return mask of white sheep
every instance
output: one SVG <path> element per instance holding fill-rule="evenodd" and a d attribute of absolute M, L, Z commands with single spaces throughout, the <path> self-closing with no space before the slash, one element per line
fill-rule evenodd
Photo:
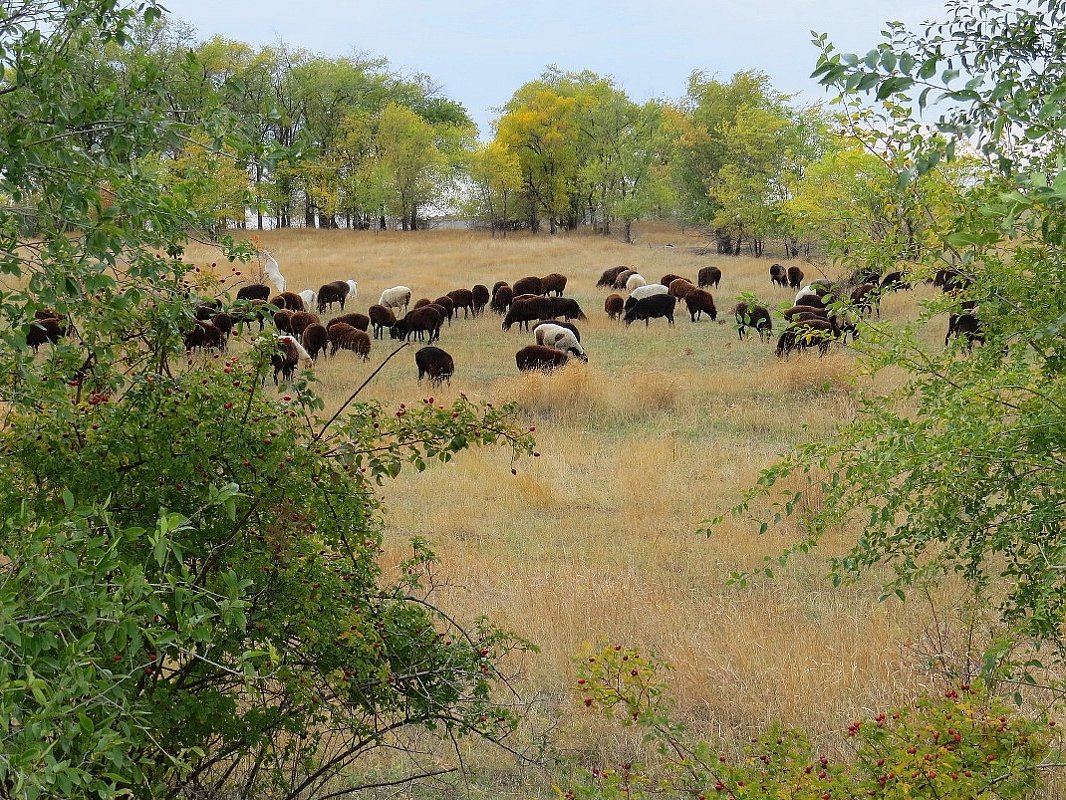
<path fill-rule="evenodd" d="M 358 287 L 357 282 L 349 278 L 346 282 L 349 287 L 349 291 L 346 299 L 349 300 L 354 299 L 357 295 Z"/>
<path fill-rule="evenodd" d="M 638 273 L 636 273 L 628 277 L 625 285 L 626 291 L 632 294 L 633 291 L 639 287 L 645 286 L 647 283 L 646 279 Z"/>
<path fill-rule="evenodd" d="M 305 309 L 310 309 L 314 308 L 317 301 L 317 293 L 310 289 L 306 289 L 298 293 L 304 303 Z"/>
<path fill-rule="evenodd" d="M 812 298 L 816 299 L 820 302 L 818 307 L 822 307 L 821 299 L 822 295 L 818 291 L 814 285 L 808 285 L 801 288 L 796 295 L 793 305 L 811 305 L 806 301 Z"/>
<path fill-rule="evenodd" d="M 290 335 L 283 335 L 278 338 L 284 341 L 290 341 L 295 347 L 299 357 L 302 361 L 311 362 L 313 360 L 308 352 L 302 345 L 299 339 Z"/>
<path fill-rule="evenodd" d="M 559 325 L 551 323 L 541 323 L 534 328 L 534 334 L 537 344 L 555 349 L 563 353 L 572 354 L 583 360 L 588 361 L 587 355 L 580 342 L 572 331 Z"/>
<path fill-rule="evenodd" d="M 396 286 L 383 291 L 379 300 L 379 305 L 391 309 L 398 308 L 402 308 L 405 313 L 410 302 L 412 290 L 405 286 Z"/>
<path fill-rule="evenodd" d="M 635 287 L 630 293 L 630 298 L 637 300 L 660 294 L 668 294 L 669 290 L 667 286 L 659 283 L 653 283 L 651 284 L 645 284 Z"/>
<path fill-rule="evenodd" d="M 269 251 L 263 251 L 259 254 L 265 259 L 263 270 L 266 275 L 276 287 L 278 292 L 284 292 L 286 288 L 286 281 L 277 262 Z"/>

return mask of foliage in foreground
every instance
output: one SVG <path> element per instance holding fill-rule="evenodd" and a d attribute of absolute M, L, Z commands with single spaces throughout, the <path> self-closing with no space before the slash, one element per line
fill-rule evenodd
<path fill-rule="evenodd" d="M 981 165 L 961 187 L 949 220 L 926 214 L 934 227 L 924 235 L 940 243 L 923 261 L 895 263 L 912 282 L 947 275 L 952 280 L 943 295 L 925 303 L 916 325 L 867 324 L 856 347 L 865 371 L 895 370 L 888 395 L 865 397 L 856 418 L 829 441 L 809 443 L 768 470 L 734 513 L 760 519 L 762 531 L 788 516 L 800 518 L 805 534 L 779 561 L 818 545 L 827 532 L 843 529 L 859 531 L 850 551 L 830 562 L 834 581 L 849 581 L 871 573 L 882 578 L 885 592 L 905 597 L 909 589 L 950 577 L 964 580 L 983 601 L 996 609 L 1026 656 L 1005 668 L 1027 679 L 1046 666 L 1061 678 L 1066 612 L 1066 377 L 1066 282 L 1066 173 L 1061 160 L 1066 153 L 1064 3 L 1052 0 L 1014 5 L 949 3 L 949 20 L 914 35 L 897 25 L 888 26 L 888 40 L 863 56 L 837 53 L 823 36 L 815 39 L 823 51 L 814 75 L 839 90 L 847 106 L 862 105 L 862 93 L 873 94 L 883 110 L 860 115 L 872 125 L 856 137 L 907 185 L 966 152 Z M 976 315 L 984 343 L 972 347 L 958 339 L 946 347 L 922 334 L 930 324 L 939 333 L 947 327 L 946 313 Z M 953 103 L 930 132 L 917 115 L 939 96 Z M 989 665 L 1014 645 L 994 641 Z M 860 257 L 878 251 L 878 241 L 850 249 Z M 866 269 L 864 261 L 846 265 Z"/>
<path fill-rule="evenodd" d="M 416 407 L 351 404 L 326 421 L 311 378 L 301 378 L 278 393 L 263 390 L 277 341 L 269 334 L 240 356 L 184 358 L 183 335 L 194 323 L 193 272 L 180 258 L 189 233 L 212 227 L 217 209 L 198 192 L 166 185 L 157 168 L 161 156 L 192 138 L 219 160 L 247 145 L 206 119 L 194 130 L 172 114 L 155 64 L 134 58 L 125 85 L 95 78 L 100 41 L 122 47 L 137 22 L 152 23 L 162 12 L 154 5 L 77 0 L 61 4 L 26 2 L 0 19 L 0 137 L 7 147 L 0 182 L 0 272 L 6 276 L 0 310 L 0 796 L 16 798 L 199 797 L 310 798 L 351 791 L 365 783 L 362 757 L 379 747 L 405 750 L 398 734 L 409 729 L 503 741 L 517 721 L 503 672 L 507 653 L 527 645 L 483 620 L 460 623 L 432 604 L 431 552 L 418 540 L 398 570 L 383 570 L 377 485 L 405 468 L 424 469 L 474 445 L 502 444 L 516 456 L 532 451 L 532 438 L 514 425 L 510 409 L 459 401 L 445 408 L 427 398 Z M 25 340 L 36 313 L 54 314 L 62 337 L 35 354 Z M 398 782 L 455 768 L 410 757 L 391 777 Z M 248 258 L 250 248 L 228 243 L 227 256 Z"/>
<path fill-rule="evenodd" d="M 853 722 L 847 730 L 848 755 L 832 758 L 816 749 L 802 730 L 773 725 L 735 753 L 694 737 L 670 716 L 670 702 L 662 676 L 663 662 L 620 645 L 607 645 L 578 664 L 578 688 L 585 707 L 624 726 L 638 727 L 657 755 L 646 763 L 631 762 L 592 768 L 583 782 L 557 794 L 570 800 L 659 797 L 732 798 L 736 800 L 874 798 L 936 797 L 957 799 L 1034 797 L 1041 786 L 1039 771 L 1052 754 L 1054 722 L 1020 716 L 980 685 L 967 685 Z"/>

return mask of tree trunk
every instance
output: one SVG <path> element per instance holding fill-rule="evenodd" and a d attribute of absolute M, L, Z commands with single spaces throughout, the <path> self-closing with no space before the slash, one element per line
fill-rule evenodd
<path fill-rule="evenodd" d="M 263 214 L 261 202 L 260 187 L 262 180 L 262 166 L 257 159 L 255 166 L 255 195 L 257 202 L 257 226 L 259 230 L 263 230 Z"/>
<path fill-rule="evenodd" d="M 410 230 L 412 231 L 416 230 L 417 224 L 417 204 L 412 204 L 410 216 Z"/>
<path fill-rule="evenodd" d="M 624 242 L 627 244 L 633 244 L 631 235 L 632 227 L 632 220 L 626 219 L 624 223 Z"/>

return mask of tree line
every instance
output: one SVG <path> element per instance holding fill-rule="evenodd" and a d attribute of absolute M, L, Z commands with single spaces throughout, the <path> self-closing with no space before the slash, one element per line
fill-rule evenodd
<path fill-rule="evenodd" d="M 124 42 L 100 46 L 94 76 L 134 92 L 133 77 L 150 67 L 155 88 L 174 117 L 195 127 L 198 120 L 227 116 L 231 135 L 221 140 L 195 135 L 157 156 L 156 168 L 171 189 L 212 208 L 217 230 L 246 227 L 419 228 L 445 208 L 496 234 L 518 229 L 552 232 L 582 228 L 632 241 L 632 223 L 645 218 L 669 219 L 706 229 L 719 253 L 761 255 L 768 241 L 775 240 L 788 256 L 866 234 L 894 243 L 901 258 L 921 245 L 921 231 L 928 226 L 912 196 L 917 187 L 902 187 L 835 114 L 820 106 L 800 107 L 754 68 L 723 80 L 695 71 L 681 99 L 636 102 L 611 79 L 589 71 L 565 72 L 552 67 L 517 89 L 494 122 L 491 140 L 479 141 L 475 124 L 460 103 L 444 96 L 429 75 L 401 76 L 385 59 L 363 55 L 332 58 L 282 44 L 259 48 L 217 37 L 201 42 L 187 25 L 162 19 L 138 26 Z"/>

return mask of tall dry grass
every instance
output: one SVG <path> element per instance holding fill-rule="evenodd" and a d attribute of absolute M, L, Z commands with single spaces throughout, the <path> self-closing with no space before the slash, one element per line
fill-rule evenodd
<path fill-rule="evenodd" d="M 726 583 L 731 570 L 755 568 L 799 535 L 792 525 L 761 538 L 748 520 L 728 520 L 710 540 L 695 533 L 702 521 L 735 503 L 763 468 L 801 439 L 825 434 L 854 414 L 853 357 L 843 348 L 822 359 L 806 354 L 782 361 L 755 339 L 739 342 L 729 312 L 739 293 L 747 290 L 776 305 L 791 300 L 792 292 L 769 285 L 767 259 L 695 256 L 689 249 L 707 242 L 667 227 L 645 227 L 633 247 L 602 237 L 510 235 L 504 238 L 455 231 L 410 233 L 273 231 L 256 235 L 275 255 L 293 291 L 348 277 L 359 281 L 358 310 L 365 311 L 384 288 L 402 283 L 430 299 L 450 289 L 558 271 L 569 276 L 567 295 L 578 299 L 590 319 L 580 325 L 590 360 L 550 375 L 518 375 L 512 354 L 533 338 L 514 329 L 504 333 L 493 315 L 446 325 L 439 344 L 453 354 L 457 369 L 450 386 L 431 392 L 445 400 L 459 396 L 517 403 L 522 424 L 536 425 L 540 457 L 521 464 L 513 477 L 506 454 L 489 450 L 464 453 L 451 466 L 403 476 L 385 487 L 390 565 L 400 558 L 409 535 L 427 537 L 443 561 L 438 574 L 448 579 L 437 598 L 462 619 L 484 613 L 538 644 L 541 652 L 524 663 L 523 690 L 542 699 L 538 712 L 569 748 L 594 751 L 634 747 L 576 713 L 569 696 L 573 657 L 602 639 L 624 641 L 659 653 L 674 666 L 670 684 L 681 714 L 697 727 L 727 737 L 740 737 L 774 719 L 799 725 L 831 743 L 853 717 L 908 697 L 924 679 L 907 647 L 926 622 L 922 606 L 879 601 L 873 585 L 830 590 L 820 555 L 799 558 L 774 579 L 741 590 Z M 633 265 L 652 282 L 668 271 L 691 276 L 711 262 L 723 268 L 723 284 L 714 294 L 720 321 L 691 323 L 682 308 L 672 329 L 661 320 L 628 328 L 609 320 L 601 308 L 606 292 L 593 287 L 602 269 L 615 264 Z M 329 412 L 393 349 L 375 340 L 369 364 L 342 353 L 315 369 Z M 432 391 L 418 385 L 411 350 L 391 362 L 364 394 L 393 404 L 414 402 Z M 890 297 L 884 311 L 894 316 L 913 315 L 918 291 Z M 190 249 L 189 257 L 204 265 L 214 258 L 207 250 Z M 810 278 L 822 272 L 816 264 L 803 264 Z M 828 549 L 846 547 L 846 531 Z"/>

